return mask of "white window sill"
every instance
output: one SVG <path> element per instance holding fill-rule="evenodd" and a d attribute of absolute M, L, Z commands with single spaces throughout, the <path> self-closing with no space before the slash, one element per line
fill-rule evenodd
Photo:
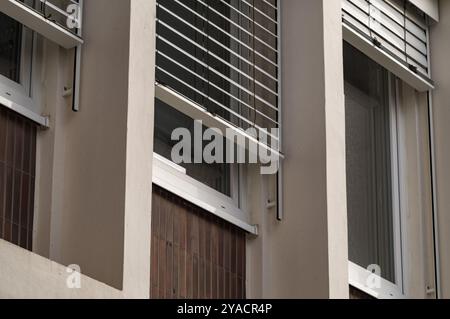
<path fill-rule="evenodd" d="M 405 295 L 403 294 L 400 287 L 380 277 L 373 274 L 369 271 L 358 265 L 354 263 L 349 261 L 349 284 L 354 287 L 371 296 L 378 299 L 404 299 Z M 373 280 L 369 280 L 369 276 L 375 276 L 376 281 L 379 283 L 379 287 L 374 288 L 368 286 L 368 282 L 373 282 Z"/>
<path fill-rule="evenodd" d="M 3 93 L 1 94 L 0 95 L 0 107 L 5 107 L 27 118 L 43 127 L 49 127 L 49 119 L 34 112 L 28 108 L 20 104 L 13 102 L 10 98 L 6 97 Z"/>
<path fill-rule="evenodd" d="M 154 153 L 153 158 L 153 183 L 165 189 L 182 198 L 224 220 L 252 234 L 257 235 L 257 226 L 249 224 L 248 215 L 235 205 L 232 199 L 212 189 L 187 175 L 184 169 L 158 154 Z"/>

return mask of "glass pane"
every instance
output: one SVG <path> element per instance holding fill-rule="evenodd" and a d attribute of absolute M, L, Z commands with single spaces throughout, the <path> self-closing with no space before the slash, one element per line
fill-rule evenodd
<path fill-rule="evenodd" d="M 349 260 L 365 268 L 374 264 L 380 266 L 382 277 L 395 283 L 394 243 L 393 226 L 392 176 L 391 167 L 391 143 L 388 82 L 388 74 L 386 70 L 349 45 L 345 44 L 344 51 L 346 110 L 347 186 L 349 249 Z"/>
<path fill-rule="evenodd" d="M 21 50 L 22 28 L 20 24 L 3 13 L 0 13 L 0 74 L 16 82 L 20 82 L 20 66 Z"/>
<path fill-rule="evenodd" d="M 157 99 L 155 101 L 155 119 L 154 142 L 154 151 L 167 159 L 171 160 L 171 153 L 173 146 L 179 141 L 172 141 L 171 136 L 174 129 L 179 128 L 186 128 L 190 131 L 192 138 L 194 135 L 194 120 L 161 101 Z M 228 196 L 231 196 L 230 177 L 231 177 L 230 164 L 221 163 L 205 164 L 207 163 L 194 164 L 194 145 L 192 145 L 191 153 L 192 157 L 191 164 L 182 163 L 180 165 L 186 169 L 187 175 Z"/>

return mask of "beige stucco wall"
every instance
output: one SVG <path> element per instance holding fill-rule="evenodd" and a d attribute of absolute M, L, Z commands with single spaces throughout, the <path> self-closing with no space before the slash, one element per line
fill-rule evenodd
<path fill-rule="evenodd" d="M 72 283 L 76 281 L 70 281 L 70 275 L 65 267 L 38 255 L 20 248 L 4 241 L 0 239 L 0 298 L 23 298 L 27 299 L 38 298 L 101 298 L 119 298 L 123 297 L 123 293 L 118 290 L 85 276 L 81 276 L 80 281 L 81 285 L 81 289 L 72 289 L 68 288 L 67 281 Z"/>
<path fill-rule="evenodd" d="M 449 143 L 450 129 L 449 123 L 450 117 L 450 72 L 448 66 L 448 61 L 450 54 L 450 43 L 449 39 L 450 29 L 450 1 L 444 0 L 440 2 L 440 12 L 441 18 L 439 23 L 433 26 L 431 34 L 431 40 L 432 76 L 436 84 L 436 89 L 432 95 L 434 136 L 435 148 L 435 178 L 436 190 L 435 188 L 437 220 L 436 218 L 438 237 L 438 263 L 440 274 L 441 297 L 450 298 L 450 215 L 450 172 L 449 168 L 450 158 L 450 141 Z"/>
<path fill-rule="evenodd" d="M 156 0 L 131 0 L 130 17 L 131 15 L 129 51 L 128 96 L 126 169 L 124 258 L 123 289 L 127 298 L 148 298 L 150 293 L 150 258 L 151 236 L 150 230 L 151 218 L 153 141 L 154 113 L 155 54 L 156 44 L 155 28 L 156 10 Z"/>
<path fill-rule="evenodd" d="M 39 131 L 38 140 L 34 251 L 46 259 L 1 242 L 0 253 L 4 259 L 0 260 L 0 297 L 114 297 L 118 296 L 148 298 L 150 274 L 150 231 L 154 80 L 155 26 L 155 0 L 97 0 L 85 2 L 81 81 L 80 112 L 74 113 L 71 109 L 71 99 L 62 97 L 64 86 L 71 87 L 73 54 L 47 41 L 41 42 L 42 76 L 39 83 L 42 87 L 42 101 L 46 113 L 50 118 L 50 129 Z M 69 291 L 61 284 L 64 277 L 65 265 L 79 264 L 87 285 L 80 291 Z M 9 281 L 8 276 L 17 281 L 8 287 L 2 284 Z M 47 286 L 38 292 L 40 286 Z"/>
<path fill-rule="evenodd" d="M 248 296 L 270 298 L 347 298 L 349 293 L 348 283 L 345 157 L 345 120 L 343 86 L 341 14 L 341 0 L 282 1 L 282 70 L 283 148 L 286 158 L 283 163 L 283 205 L 284 221 L 277 222 L 274 210 L 265 210 L 265 201 L 270 198 L 267 186 L 255 177 L 249 182 L 254 193 L 251 198 L 252 222 L 258 223 L 260 236 L 249 240 L 248 247 Z"/>
<path fill-rule="evenodd" d="M 85 8 L 84 21 L 84 35 L 85 43 L 83 47 L 81 79 L 80 112 L 76 113 L 72 112 L 69 104 L 62 100 L 61 94 L 64 83 L 63 63 L 57 59 L 50 62 L 56 64 L 54 73 L 50 75 L 56 81 L 56 86 L 45 90 L 49 97 L 54 96 L 53 112 L 51 112 L 51 129 L 41 133 L 45 135 L 55 131 L 53 149 L 52 188 L 47 190 L 44 184 L 39 194 L 51 191 L 52 201 L 50 216 L 50 259 L 65 265 L 72 264 L 79 264 L 83 273 L 118 288 L 122 288 L 125 193 L 128 74 L 128 65 L 129 41 L 130 7 L 129 1 L 100 1 L 87 1 Z M 56 58 L 63 59 L 64 52 L 57 52 Z M 46 160 L 41 158 L 41 163 L 45 165 Z M 36 214 L 40 215 L 41 211 L 37 210 Z"/>
<path fill-rule="evenodd" d="M 398 173 L 399 181 L 399 190 L 401 217 L 401 229 L 403 273 L 403 285 L 405 295 L 409 298 L 435 298 L 434 248 L 433 241 L 433 221 L 430 156 L 428 108 L 427 94 L 418 92 L 399 80 L 398 85 L 398 106 L 396 110 L 399 165 Z"/>

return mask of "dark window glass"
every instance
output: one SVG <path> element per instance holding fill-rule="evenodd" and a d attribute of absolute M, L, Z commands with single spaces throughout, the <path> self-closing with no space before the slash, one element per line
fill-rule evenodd
<path fill-rule="evenodd" d="M 3 13 L 0 13 L 0 74 L 16 82 L 20 82 L 20 64 L 21 54 L 22 32 L 22 28 L 20 24 Z"/>
<path fill-rule="evenodd" d="M 190 132 L 193 139 L 194 135 L 194 120 L 166 104 L 157 99 L 155 101 L 155 119 L 154 142 L 154 151 L 167 159 L 171 160 L 171 152 L 174 145 L 179 142 L 171 140 L 172 131 L 178 128 L 187 128 Z M 205 164 L 207 163 L 194 164 L 194 142 L 191 148 L 192 159 L 191 164 L 185 163 L 179 164 L 186 169 L 187 175 L 228 196 L 231 196 L 230 177 L 231 177 L 230 164 L 221 163 Z"/>
<path fill-rule="evenodd" d="M 365 268 L 371 265 L 378 265 L 381 269 L 381 274 L 383 278 L 395 283 L 394 243 L 393 222 L 394 218 L 392 177 L 391 165 L 392 161 L 390 113 L 389 108 L 388 72 L 380 66 L 346 43 L 344 49 L 346 112 L 347 185 L 349 252 L 349 260 Z"/>

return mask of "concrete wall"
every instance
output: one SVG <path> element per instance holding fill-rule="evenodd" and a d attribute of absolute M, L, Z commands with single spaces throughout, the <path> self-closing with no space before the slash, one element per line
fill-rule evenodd
<path fill-rule="evenodd" d="M 64 86 L 70 87 L 72 78 L 73 52 L 67 51 L 48 41 L 42 41 L 40 51 L 43 61 L 39 65 L 42 72 L 41 80 L 35 84 L 42 86 L 42 102 L 46 112 L 50 117 L 50 129 L 40 131 L 38 137 L 37 191 L 36 189 L 34 251 L 56 263 L 19 249 L 0 246 L 0 254 L 9 260 L 0 260 L 2 268 L 0 275 L 1 289 L 9 274 L 19 282 L 6 290 L 0 290 L 0 297 L 30 297 L 36 287 L 47 286 L 43 291 L 35 291 L 35 297 L 102 296 L 118 296 L 117 290 L 122 290 L 120 296 L 148 298 L 150 274 L 150 228 L 153 132 L 155 28 L 155 1 L 141 0 L 99 0 L 85 2 L 81 81 L 80 112 L 72 113 L 70 100 L 62 97 Z M 87 288 L 79 292 L 67 292 L 61 285 L 65 265 L 78 264 L 86 277 Z M 102 285 L 89 277 L 110 286 Z M 27 280 L 17 280 L 22 276 Z"/>
<path fill-rule="evenodd" d="M 64 265 L 79 264 L 83 273 L 120 289 L 122 288 L 124 248 L 124 229 L 127 123 L 127 108 L 128 90 L 130 1 L 100 1 L 87 1 L 85 6 L 83 60 L 81 78 L 80 112 L 74 114 L 68 105 L 61 100 L 61 87 L 64 83 L 59 64 L 52 75 L 56 80 L 59 87 L 46 89 L 56 96 L 51 122 L 52 129 L 55 133 L 53 149 L 53 184 L 51 189 L 52 201 L 50 220 L 50 259 Z M 64 53 L 59 52 L 60 60 Z M 45 186 L 39 192 L 44 193 Z"/>
<path fill-rule="evenodd" d="M 270 197 L 266 186 L 255 178 L 249 182 L 254 192 L 251 198 L 252 221 L 258 223 L 260 234 L 258 238 L 250 239 L 248 246 L 248 297 L 289 298 L 348 298 L 347 222 L 346 213 L 345 138 L 345 113 L 343 89 L 342 36 L 341 19 L 341 0 L 282 1 L 282 67 L 283 151 L 286 155 L 283 170 L 283 203 L 284 221 L 277 222 L 273 211 L 269 212 L 265 209 L 265 199 Z"/>
<path fill-rule="evenodd" d="M 156 41 L 155 29 L 156 13 L 156 0 L 131 0 L 130 49 L 128 95 L 126 168 L 124 259 L 124 283 L 123 288 L 127 297 L 148 298 L 150 293 L 150 275 L 151 217 L 153 144 L 154 110 L 155 57 Z"/>
<path fill-rule="evenodd" d="M 81 285 L 81 289 L 68 289 L 67 282 L 70 274 L 66 271 L 66 267 L 4 241 L 0 239 L 0 298 L 23 298 L 27 299 L 38 298 L 80 298 L 84 299 L 89 298 L 120 298 L 124 295 L 122 292 L 83 275 L 80 280 Z"/>
<path fill-rule="evenodd" d="M 436 90 L 432 93 L 433 111 L 433 116 L 432 121 L 434 128 L 433 134 L 435 145 L 435 176 L 436 190 L 435 188 L 438 238 L 438 264 L 440 272 L 441 297 L 450 298 L 450 228 L 447 226 L 450 225 L 450 172 L 449 168 L 450 158 L 450 144 L 449 140 L 450 132 L 449 124 L 450 114 L 450 73 L 448 59 L 450 55 L 450 43 L 449 39 L 450 29 L 450 1 L 444 0 L 440 2 L 440 12 L 441 18 L 439 23 L 432 27 L 431 40 L 432 76 L 436 84 Z"/>
<path fill-rule="evenodd" d="M 401 235 L 403 243 L 402 250 L 403 256 L 403 271 L 405 295 L 410 298 L 435 298 L 435 293 L 431 292 L 436 286 L 434 272 L 434 259 L 431 176 L 428 111 L 427 93 L 419 93 L 406 84 L 399 81 L 399 104 L 397 110 L 397 129 L 399 165 L 400 203 L 402 228 Z M 427 295 L 427 286 L 430 291 Z"/>

